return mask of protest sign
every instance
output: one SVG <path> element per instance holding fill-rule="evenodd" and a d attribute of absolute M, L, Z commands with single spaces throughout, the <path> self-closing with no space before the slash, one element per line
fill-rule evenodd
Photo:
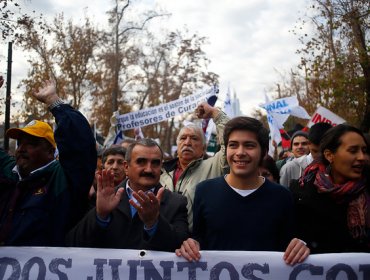
<path fill-rule="evenodd" d="M 333 126 L 337 126 L 335 125 L 340 124 L 346 122 L 345 120 L 332 112 L 324 107 L 320 106 L 319 106 L 313 115 L 310 121 L 307 126 L 310 127 L 315 124 L 321 122 L 323 122 L 331 124 Z"/>
<path fill-rule="evenodd" d="M 370 254 L 366 253 L 319 254 L 309 256 L 304 263 L 291 266 L 285 264 L 283 260 L 283 252 L 256 252 L 234 251 L 201 251 L 202 256 L 199 262 L 189 262 L 181 257 L 176 257 L 175 253 L 170 253 L 153 251 L 135 250 L 112 249 L 32 247 L 1 247 L 0 252 L 0 279 L 10 279 L 14 280 L 21 279 L 56 279 L 101 280 L 105 279 L 140 280 L 189 280 L 218 279 L 223 280 L 253 279 L 278 280 L 331 279 L 341 280 L 348 279 L 370 279 Z"/>
<path fill-rule="evenodd" d="M 215 87 L 210 88 L 210 89 L 187 96 L 167 103 L 134 112 L 129 113 L 117 116 L 117 123 L 116 125 L 119 130 L 123 131 L 139 127 L 143 127 L 149 125 L 155 124 L 182 114 L 187 113 L 192 113 L 196 108 L 198 104 L 209 99 L 214 99 L 214 96 L 217 95 L 218 89 Z"/>

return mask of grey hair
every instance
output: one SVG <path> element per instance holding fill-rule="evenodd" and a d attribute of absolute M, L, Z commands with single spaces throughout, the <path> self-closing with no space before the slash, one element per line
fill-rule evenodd
<path fill-rule="evenodd" d="M 177 144 L 182 136 L 182 133 L 183 135 L 185 129 L 190 129 L 198 135 L 199 135 L 202 141 L 202 144 L 205 148 L 206 146 L 206 139 L 203 130 L 200 126 L 199 126 L 195 124 L 191 123 L 181 128 L 181 129 L 178 135 L 176 140 Z"/>

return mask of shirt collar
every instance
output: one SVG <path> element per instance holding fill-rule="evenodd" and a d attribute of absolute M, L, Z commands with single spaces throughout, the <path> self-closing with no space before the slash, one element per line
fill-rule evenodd
<path fill-rule="evenodd" d="M 41 167 L 30 172 L 29 176 L 37 172 L 38 171 L 42 170 L 49 166 L 50 165 L 57 160 L 55 160 L 55 159 L 45 165 Z M 20 180 L 24 179 L 19 172 L 19 168 L 16 164 L 12 170 L 13 172 L 18 174 Z"/>

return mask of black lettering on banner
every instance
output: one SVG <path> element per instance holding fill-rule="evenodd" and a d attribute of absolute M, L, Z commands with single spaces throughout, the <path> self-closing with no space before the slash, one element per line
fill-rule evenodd
<path fill-rule="evenodd" d="M 109 265 L 111 266 L 112 276 L 112 280 L 118 280 L 120 279 L 119 274 L 118 267 L 122 264 L 122 260 L 120 259 L 109 259 Z"/>
<path fill-rule="evenodd" d="M 72 266 L 72 260 L 70 257 L 68 260 L 61 258 L 55 258 L 53 259 L 52 259 L 49 265 L 49 271 L 52 273 L 57 274 L 59 279 L 62 280 L 68 280 L 68 275 L 59 270 L 59 265 L 62 265 L 66 267 L 67 268 L 71 268 Z"/>
<path fill-rule="evenodd" d="M 144 269 L 144 279 L 162 280 L 167 279 L 165 280 L 170 280 L 171 278 L 171 270 L 174 266 L 174 262 L 172 261 L 161 261 L 160 264 L 163 268 L 163 278 L 157 270 L 155 266 L 153 265 L 152 260 L 142 260 L 140 264 Z"/>
<path fill-rule="evenodd" d="M 362 272 L 363 272 L 363 279 L 370 279 L 370 264 L 363 264 L 359 265 L 359 271 Z"/>
<path fill-rule="evenodd" d="M 230 277 L 230 280 L 239 280 L 239 275 L 237 271 L 233 265 L 231 263 L 227 262 L 220 262 L 213 267 L 210 272 L 210 280 L 218 280 L 220 279 L 220 275 L 222 271 L 222 270 L 226 269 L 229 273 Z"/>
<path fill-rule="evenodd" d="M 19 279 L 21 272 L 21 268 L 20 264 L 16 259 L 7 257 L 4 257 L 0 258 L 0 279 L 4 279 L 4 277 L 6 270 L 8 266 L 11 266 L 12 270 L 12 272 L 9 278 L 7 279 L 12 280 L 14 280 Z"/>
<path fill-rule="evenodd" d="M 188 268 L 188 279 L 197 279 L 196 274 L 196 269 L 199 268 L 203 271 L 205 271 L 207 268 L 207 262 L 177 262 L 177 267 L 178 271 L 182 271 L 185 269 L 183 268 Z"/>
<path fill-rule="evenodd" d="M 42 258 L 38 257 L 34 257 L 32 258 L 26 262 L 23 268 L 21 275 L 21 279 L 31 279 L 30 276 L 30 271 L 32 267 L 36 264 L 38 265 L 38 275 L 36 279 L 39 280 L 44 280 L 46 276 L 46 266 Z"/>
<path fill-rule="evenodd" d="M 266 264 L 261 265 L 256 263 L 248 263 L 242 267 L 241 273 L 246 279 L 257 280 L 263 280 L 260 278 L 256 277 L 253 273 L 255 270 L 263 272 L 261 273 L 264 274 L 269 274 L 269 265 L 265 263 Z"/>
<path fill-rule="evenodd" d="M 347 277 L 348 280 L 357 280 L 357 276 L 355 272 L 352 268 L 352 267 L 346 264 L 340 263 L 339 263 L 330 268 L 327 273 L 326 278 L 326 279 L 331 280 L 331 279 L 335 280 L 338 274 L 342 271 L 345 273 L 346 273 Z M 365 277 L 364 279 L 366 279 Z"/>
<path fill-rule="evenodd" d="M 128 260 L 127 263 L 130 269 L 129 270 L 129 280 L 137 280 L 137 268 L 140 264 L 140 261 L 136 260 Z"/>
<path fill-rule="evenodd" d="M 296 280 L 298 275 L 303 271 L 309 270 L 307 271 L 309 271 L 311 275 L 323 275 L 323 272 L 324 270 L 322 266 L 315 266 L 311 264 L 307 264 L 306 263 L 302 264 L 297 265 L 299 266 L 294 267 L 293 271 L 291 272 L 289 276 L 289 280 Z"/>
<path fill-rule="evenodd" d="M 102 280 L 104 279 L 103 268 L 104 265 L 107 264 L 107 260 L 105 259 L 94 259 L 94 265 L 96 265 L 96 280 Z"/>

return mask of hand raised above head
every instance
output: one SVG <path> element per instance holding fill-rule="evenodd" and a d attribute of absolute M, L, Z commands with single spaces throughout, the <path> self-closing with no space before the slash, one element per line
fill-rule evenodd
<path fill-rule="evenodd" d="M 32 95 L 39 101 L 49 106 L 50 105 L 54 102 L 59 99 L 58 94 L 57 96 L 55 82 L 51 80 L 47 80 L 43 82 L 42 87 L 41 87 L 36 90 L 32 92 Z"/>
<path fill-rule="evenodd" d="M 219 109 L 215 107 L 210 106 L 207 102 L 203 102 L 199 104 L 195 110 L 195 113 L 198 118 L 203 119 L 214 118 L 218 115 L 219 111 Z"/>

